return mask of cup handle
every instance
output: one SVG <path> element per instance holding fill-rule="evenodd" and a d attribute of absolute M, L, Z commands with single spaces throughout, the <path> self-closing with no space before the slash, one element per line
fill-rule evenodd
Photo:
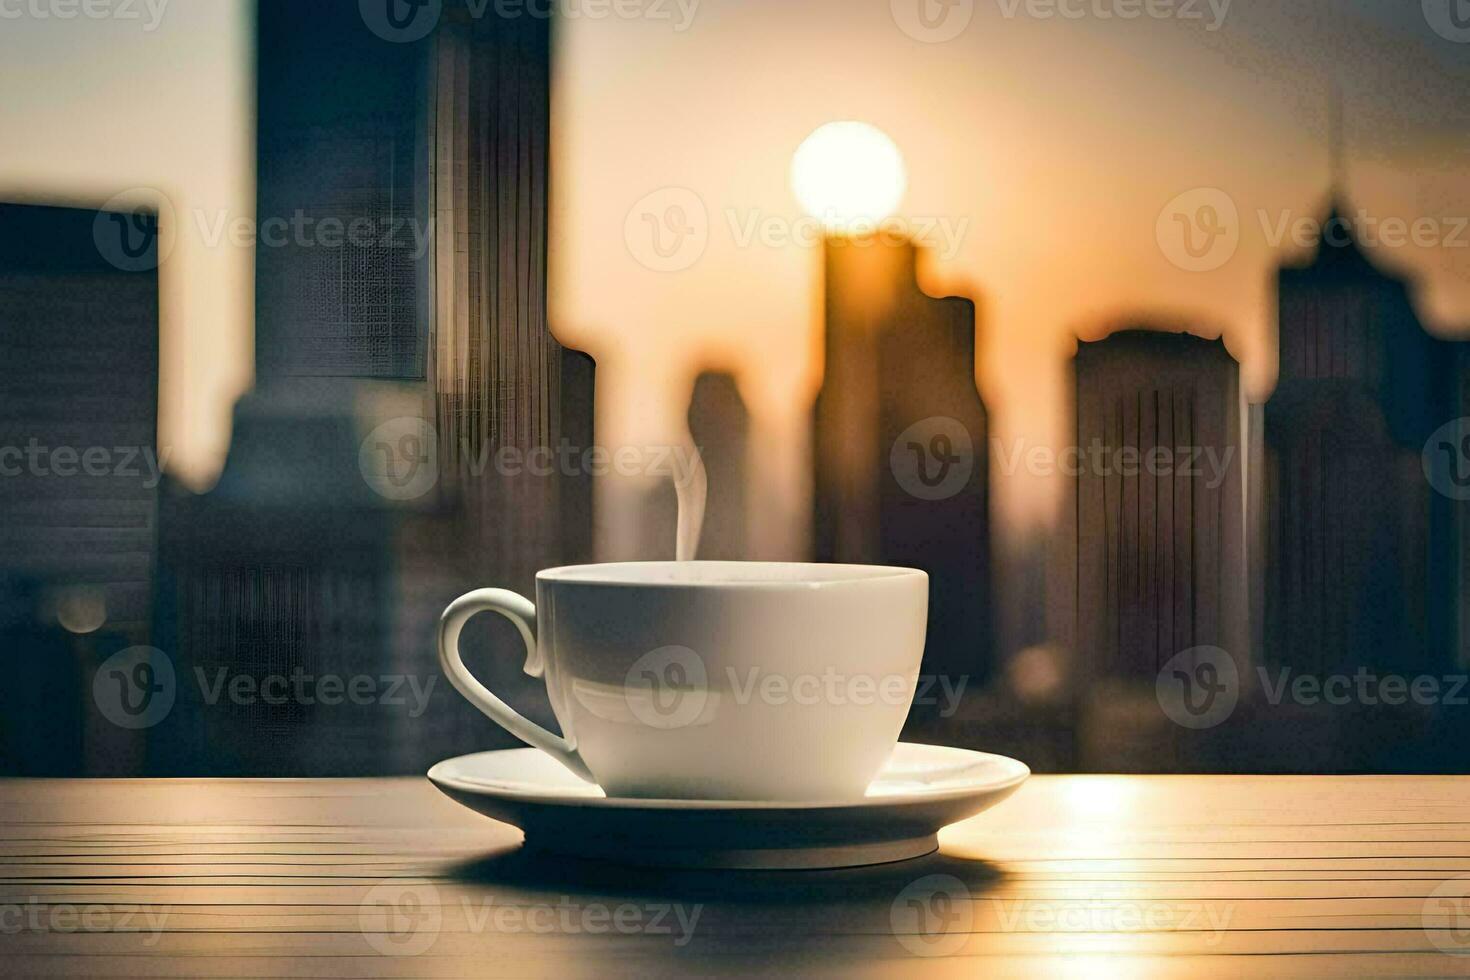
<path fill-rule="evenodd" d="M 510 590 L 486 588 L 470 592 L 453 601 L 443 613 L 438 630 L 438 649 L 441 668 L 455 688 L 475 706 L 516 737 L 552 756 L 581 778 L 589 782 L 595 781 L 572 741 L 546 730 L 520 714 L 480 683 L 465 667 L 459 649 L 459 638 L 466 623 L 475 615 L 484 611 L 493 611 L 502 615 L 516 626 L 526 646 L 527 656 L 524 671 L 532 677 L 542 677 L 543 669 L 535 635 L 536 611 L 532 602 Z"/>

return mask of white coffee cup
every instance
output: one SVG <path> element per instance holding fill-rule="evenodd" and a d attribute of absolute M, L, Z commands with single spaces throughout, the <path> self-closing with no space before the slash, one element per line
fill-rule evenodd
<path fill-rule="evenodd" d="M 537 604 L 502 588 L 475 590 L 452 602 L 441 618 L 438 643 L 442 669 L 465 697 L 514 735 L 550 754 L 613 797 L 798 801 L 835 801 L 861 798 L 894 747 L 914 695 L 925 640 L 928 575 L 915 569 L 863 565 L 694 561 L 622 563 L 572 566 L 541 571 L 536 578 Z M 458 648 L 460 633 L 471 616 L 489 609 L 515 623 L 527 647 L 526 673 L 544 677 L 562 735 L 556 735 L 523 717 L 480 683 L 465 667 Z"/>

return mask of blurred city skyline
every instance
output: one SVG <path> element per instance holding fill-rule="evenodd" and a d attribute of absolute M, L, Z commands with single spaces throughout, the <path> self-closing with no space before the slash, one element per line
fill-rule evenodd
<path fill-rule="evenodd" d="M 62 701 L 88 710 L 77 682 L 121 641 L 145 643 L 178 672 L 382 669 L 438 677 L 428 639 L 445 602 L 486 583 L 531 591 L 537 569 L 581 561 L 690 556 L 863 562 L 921 567 L 931 578 L 928 671 L 982 685 L 957 716 L 915 712 L 914 730 L 979 745 L 1040 733 L 1051 766 L 1279 766 L 1278 747 L 1317 730 L 1318 766 L 1410 767 L 1423 746 L 1454 744 L 1450 713 L 1276 713 L 1257 670 L 1450 669 L 1464 665 L 1470 544 L 1462 501 L 1470 345 L 1456 342 L 1469 241 L 1458 107 L 1441 104 L 1463 67 L 1416 69 L 1410 59 L 1470 50 L 1452 19 L 1347 16 L 1356 7 L 1158 4 L 1127 20 L 1123 3 L 843 7 L 818 0 L 774 17 L 762 6 L 625 4 L 601 19 L 564 15 L 561 31 L 471 3 L 389 8 L 262 0 L 243 38 L 216 24 L 210 38 L 242 58 L 208 82 L 222 113 L 186 132 L 178 80 L 62 126 L 49 116 L 3 171 L 8 457 L 55 449 L 57 467 L 8 472 L 9 612 L 15 643 L 64 651 L 44 660 Z M 458 702 L 435 720 L 275 709 L 218 714 L 193 697 L 145 740 L 93 739 L 71 764 L 244 771 L 378 764 L 411 770 L 431 753 L 480 743 L 487 723 Z M 130 445 L 177 479 L 72 481 L 64 460 Z M 1249 705 L 1229 729 L 1190 745 L 1196 714 L 1171 714 L 1178 685 Z M 103 60 L 184 47 L 205 21 L 158 22 Z M 676 503 L 702 496 L 709 477 L 708 547 L 676 549 Z M 870 237 L 825 238 L 823 221 L 888 216 Z M 95 42 L 123 28 L 84 21 L 78 36 Z M 224 98 L 236 71 L 253 95 Z M 709 468 L 690 467 L 696 437 Z"/>
<path fill-rule="evenodd" d="M 791 154 L 809 131 L 832 119 L 864 119 L 888 133 L 904 153 L 909 185 L 897 212 L 934 249 L 920 259 L 921 282 L 930 295 L 961 294 L 977 300 L 977 383 L 992 418 L 991 449 L 1001 464 L 1020 447 L 1064 445 L 1070 397 L 1065 369 L 1076 343 L 1143 320 L 1223 340 L 1241 366 L 1245 398 L 1262 401 L 1275 380 L 1273 269 L 1300 256 L 1293 223 L 1323 217 L 1332 187 L 1329 124 L 1332 87 L 1340 89 L 1343 202 L 1379 220 L 1434 220 L 1436 244 L 1369 249 L 1374 260 L 1422 285 L 1416 304 L 1430 332 L 1458 337 L 1470 326 L 1470 235 L 1456 221 L 1470 212 L 1467 109 L 1446 79 L 1470 79 L 1470 46 L 1444 31 L 1433 5 L 1354 2 L 1159 4 L 1130 19 L 1123 4 L 959 3 L 927 11 L 939 19 L 916 20 L 916 3 L 698 3 L 639 18 L 566 18 L 558 22 L 553 84 L 552 329 L 599 358 L 598 442 L 609 445 L 679 442 L 693 377 L 710 366 L 734 371 L 752 415 L 756 492 L 768 501 L 752 539 L 759 553 L 787 553 L 809 517 L 805 432 L 820 376 L 820 258 L 787 182 Z M 8 19 L 3 43 L 6 90 L 27 95 L 0 106 L 0 125 L 15 135 L 0 151 L 0 190 L 10 199 L 101 205 L 119 191 L 149 187 L 164 194 L 178 233 L 161 270 L 160 437 L 175 476 L 198 490 L 211 485 L 228 449 L 230 406 L 253 380 L 253 248 L 210 233 L 224 220 L 266 220 L 254 214 L 252 4 L 163 5 L 157 20 Z M 692 190 L 706 212 L 707 245 L 688 268 L 658 271 L 639 263 L 638 216 L 669 202 L 655 195 L 670 187 Z M 1221 192 L 1236 210 L 1240 242 L 1218 268 L 1194 272 L 1167 241 L 1171 205 L 1198 214 L 1199 188 Z M 994 503 L 1002 536 L 1045 523 L 1060 498 L 1056 478 L 1008 477 L 998 465 Z M 603 551 L 615 556 L 639 533 L 635 495 L 603 488 Z M 64 102 L 70 126 L 46 123 Z"/>
<path fill-rule="evenodd" d="M 220 220 L 253 219 L 255 213 L 254 4 L 246 0 L 219 0 L 205 4 L 155 0 L 153 4 L 100 5 L 101 16 L 33 16 L 25 8 L 4 19 L 0 35 L 0 84 L 8 94 L 0 105 L 0 200 L 99 208 L 122 192 L 131 192 L 114 207 L 165 200 L 164 225 L 175 224 L 173 246 L 160 264 L 160 335 L 159 446 L 171 446 L 170 473 L 199 490 L 216 480 L 229 447 L 231 409 L 253 380 L 254 249 L 250 243 L 212 234 Z"/>
<path fill-rule="evenodd" d="M 1100 17 L 1115 6 L 982 3 L 929 8 L 939 21 L 909 21 L 910 4 L 820 2 L 797 4 L 705 4 L 687 28 L 651 19 L 577 20 L 560 25 L 554 72 L 552 329 L 600 359 L 600 439 L 679 438 L 682 395 L 697 368 L 715 364 L 735 371 L 763 437 L 758 484 L 800 498 L 804 429 L 820 374 L 819 250 L 795 239 L 769 248 L 761 230 L 798 239 L 802 212 L 786 180 L 792 152 L 813 129 L 833 119 L 862 119 L 887 133 L 904 153 L 909 185 L 897 212 L 931 248 L 920 259 L 921 284 L 930 295 L 964 294 L 977 302 L 977 382 L 992 419 L 992 451 L 1065 446 L 1070 399 L 1066 366 L 1078 343 L 1142 322 L 1219 338 L 1242 366 L 1244 397 L 1254 403 L 1268 397 L 1276 375 L 1273 275 L 1279 265 L 1305 256 L 1296 225 L 1325 219 L 1333 188 L 1330 124 L 1334 85 L 1342 103 L 1340 191 L 1348 207 L 1380 219 L 1436 219 L 1444 245 L 1370 249 L 1375 262 L 1421 281 L 1420 313 L 1433 332 L 1457 336 L 1470 326 L 1470 246 L 1457 217 L 1470 213 L 1469 115 L 1442 80 L 1470 77 L 1470 47 L 1437 34 L 1420 4 L 1233 2 L 1215 26 L 1206 4 L 1157 5 L 1166 16 Z M 628 223 L 630 209 L 659 217 L 672 205 L 705 217 L 702 253 L 649 263 Z M 1000 534 L 1048 523 L 1061 497 L 1061 478 L 1027 477 L 996 478 L 995 506 Z M 1234 235 L 1199 266 L 1173 238 L 1172 210 L 1189 217 L 1224 198 L 1235 208 Z M 773 536 L 799 535 L 805 509 L 790 509 L 792 524 Z"/>

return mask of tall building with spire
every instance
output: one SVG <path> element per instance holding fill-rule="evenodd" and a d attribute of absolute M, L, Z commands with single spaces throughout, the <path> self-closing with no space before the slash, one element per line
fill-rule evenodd
<path fill-rule="evenodd" d="M 1429 435 L 1453 414 L 1455 346 L 1428 335 L 1415 312 L 1409 285 L 1370 260 L 1347 208 L 1337 198 L 1327 212 L 1314 253 L 1305 263 L 1283 267 L 1278 273 L 1279 381 L 1263 410 L 1264 452 L 1258 477 L 1262 526 L 1257 538 L 1264 551 L 1262 659 L 1311 671 L 1415 671 L 1452 663 L 1456 620 L 1454 502 L 1434 492 L 1424 477 L 1420 454 Z"/>

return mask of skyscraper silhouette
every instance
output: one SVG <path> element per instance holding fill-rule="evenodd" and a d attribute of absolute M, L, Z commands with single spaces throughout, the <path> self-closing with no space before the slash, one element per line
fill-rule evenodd
<path fill-rule="evenodd" d="M 1127 329 L 1096 342 L 1080 344 L 1076 358 L 1076 646 L 1079 681 L 1108 678 L 1154 682 L 1160 668 L 1177 653 L 1202 645 L 1222 647 L 1238 659 L 1247 657 L 1242 468 L 1238 367 L 1222 343 L 1186 334 Z"/>
<path fill-rule="evenodd" d="M 990 673 L 990 570 L 987 412 L 975 385 L 975 306 L 968 298 L 929 298 L 916 286 L 917 247 L 835 239 L 826 245 L 826 322 L 824 379 L 815 410 L 815 553 L 818 561 L 889 563 L 921 568 L 930 574 L 930 609 L 925 671 L 982 680 Z"/>
<path fill-rule="evenodd" d="M 1424 476 L 1420 456 L 1429 434 L 1453 415 L 1456 351 L 1426 333 L 1415 312 L 1407 283 L 1379 269 L 1363 249 L 1343 209 L 1334 204 L 1323 224 L 1319 244 L 1308 262 L 1278 272 L 1280 378 L 1264 409 L 1265 454 L 1261 488 L 1265 561 L 1263 658 L 1301 670 L 1352 672 L 1357 669 L 1412 671 L 1453 662 L 1456 566 L 1452 502 L 1434 493 Z"/>
<path fill-rule="evenodd" d="M 426 13 L 433 32 L 401 43 L 373 31 L 359 5 L 261 0 L 260 9 L 257 389 L 237 405 L 231 454 L 217 489 L 197 499 L 181 493 L 168 512 L 164 607 L 170 646 L 185 676 L 196 666 L 259 678 L 285 674 L 439 678 L 432 637 L 437 617 L 449 600 L 473 587 L 496 585 L 531 593 L 537 569 L 587 557 L 591 535 L 590 474 L 540 466 L 569 443 L 577 460 L 592 445 L 593 365 L 589 356 L 563 348 L 549 332 L 545 303 L 550 31 L 544 18 L 476 18 L 460 3 Z M 515 742 L 466 703 L 439 689 L 433 709 L 416 718 L 385 703 L 336 708 L 294 697 L 277 704 L 182 703 L 169 724 L 187 726 L 157 739 L 179 750 L 165 767 L 174 771 L 251 771 L 283 774 L 416 771 L 444 754 Z M 482 675 L 525 713 L 551 720 L 540 686 L 521 682 L 518 659 L 477 653 L 508 638 L 486 619 L 465 632 L 466 656 L 485 659 Z M 357 229 L 354 235 L 321 234 L 331 227 Z"/>
<path fill-rule="evenodd" d="M 0 726 L 0 773 L 8 775 L 99 775 L 132 772 L 142 740 L 100 718 L 91 697 L 92 678 L 106 658 L 132 645 L 150 643 L 156 553 L 159 467 L 168 454 L 157 445 L 159 370 L 159 233 L 155 214 L 0 203 L 0 646 L 10 654 Z"/>

